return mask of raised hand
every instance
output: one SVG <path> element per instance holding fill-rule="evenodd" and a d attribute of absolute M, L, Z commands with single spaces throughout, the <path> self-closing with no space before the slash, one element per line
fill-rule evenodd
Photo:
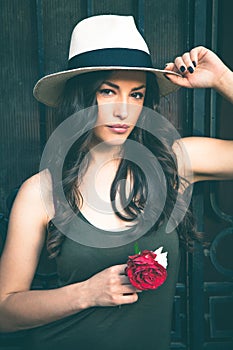
<path fill-rule="evenodd" d="M 182 56 L 178 56 L 174 61 L 167 64 L 164 70 L 170 70 L 178 73 L 182 76 L 167 74 L 167 77 L 174 83 L 183 87 L 190 88 L 214 88 L 218 90 L 221 90 L 222 81 L 228 74 L 232 73 L 228 68 L 215 53 L 204 47 L 201 46 L 193 48 L 190 52 L 183 53 Z"/>

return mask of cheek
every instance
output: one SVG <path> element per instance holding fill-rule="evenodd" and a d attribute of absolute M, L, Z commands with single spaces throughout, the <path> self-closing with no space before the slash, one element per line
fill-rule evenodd
<path fill-rule="evenodd" d="M 130 111 L 131 120 L 133 124 L 136 124 L 139 118 L 143 108 L 143 105 L 132 105 Z"/>
<path fill-rule="evenodd" d="M 113 112 L 111 104 L 102 104 L 98 105 L 98 109 L 97 122 L 99 124 L 106 122 L 108 119 L 108 122 Z"/>

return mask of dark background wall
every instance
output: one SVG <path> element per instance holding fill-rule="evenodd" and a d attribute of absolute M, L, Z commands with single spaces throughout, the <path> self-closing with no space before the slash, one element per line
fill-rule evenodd
<path fill-rule="evenodd" d="M 153 60 L 158 67 L 163 68 L 165 63 L 171 61 L 176 56 L 197 45 L 204 45 L 213 49 L 233 70 L 232 23 L 233 1 L 228 0 L 105 0 L 0 0 L 0 60 L 1 64 L 0 95 L 0 212 L 9 215 L 6 201 L 14 188 L 18 187 L 26 178 L 38 171 L 42 151 L 47 139 L 58 123 L 55 112 L 50 108 L 44 108 L 32 97 L 32 90 L 35 83 L 42 75 L 63 69 L 67 58 L 69 37 L 74 26 L 79 20 L 91 15 L 105 13 L 134 15 L 139 28 L 144 35 L 151 49 Z M 174 312 L 172 336 L 172 348 L 200 350 L 202 349 L 225 350 L 232 348 L 232 303 L 232 279 L 233 275 L 232 248 L 233 223 L 232 212 L 233 185 L 231 181 L 213 183 L 198 184 L 195 189 L 193 206 L 197 219 L 199 230 L 207 233 L 214 242 L 209 249 L 203 250 L 198 246 L 196 252 L 193 256 L 184 255 L 174 305 Z M 194 134 L 232 139 L 233 133 L 233 106 L 211 91 L 196 91 L 180 90 L 161 101 L 161 113 L 167 117 L 184 136 Z M 45 272 L 51 269 L 45 260 L 41 264 L 40 269 Z"/>

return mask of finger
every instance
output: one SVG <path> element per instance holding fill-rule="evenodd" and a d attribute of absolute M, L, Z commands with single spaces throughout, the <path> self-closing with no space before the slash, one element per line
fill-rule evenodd
<path fill-rule="evenodd" d="M 182 59 L 184 63 L 184 65 L 189 72 L 189 73 L 193 73 L 195 69 L 195 67 L 192 61 L 190 54 L 190 52 L 187 52 L 182 55 Z"/>
<path fill-rule="evenodd" d="M 133 303 L 137 301 L 138 300 L 138 296 L 137 293 L 132 293 L 128 294 L 125 294 L 121 296 L 123 297 L 119 298 L 120 302 L 120 304 L 124 304 Z"/>
<path fill-rule="evenodd" d="M 207 55 L 209 50 L 206 48 L 202 46 L 197 46 L 199 47 L 194 47 L 190 52 L 190 56 L 192 61 L 196 63 L 196 65 L 198 64 L 203 57 Z"/>
<path fill-rule="evenodd" d="M 174 62 L 176 67 L 179 72 L 183 74 L 186 70 L 187 67 L 186 66 L 181 56 L 177 56 L 179 57 L 176 57 Z"/>
<path fill-rule="evenodd" d="M 128 285 L 121 285 L 120 294 L 125 294 L 123 295 L 129 294 L 133 294 L 137 292 L 136 288 L 132 285 L 130 284 L 126 284 Z"/>
<path fill-rule="evenodd" d="M 128 277 L 125 275 L 121 275 L 120 278 L 120 282 L 122 285 L 125 284 L 130 284 Z"/>
<path fill-rule="evenodd" d="M 125 270 L 127 266 L 127 264 L 122 264 L 118 265 L 115 265 L 110 267 L 109 269 L 115 274 L 121 275 L 125 275 Z"/>
<path fill-rule="evenodd" d="M 172 71 L 179 72 L 179 71 L 173 62 L 168 62 L 170 63 L 166 63 L 165 66 L 164 70 Z"/>
<path fill-rule="evenodd" d="M 128 277 L 126 276 L 121 276 L 120 279 L 120 283 L 123 285 L 127 285 L 131 287 L 133 287 L 133 291 L 139 293 L 137 292 L 142 292 L 142 290 L 137 289 L 131 285 L 131 284 Z"/>
<path fill-rule="evenodd" d="M 127 264 L 120 264 L 122 265 L 118 265 L 119 269 L 119 274 L 121 275 L 125 275 L 125 273 L 126 275 L 125 270 L 127 266 Z"/>
<path fill-rule="evenodd" d="M 191 53 L 187 52 L 180 56 L 175 59 L 175 63 L 177 67 L 182 74 L 185 74 L 189 72 L 189 73 L 193 73 L 195 69 L 195 66 L 191 59 L 190 54 Z"/>
<path fill-rule="evenodd" d="M 186 78 L 185 80 L 185 76 L 184 74 L 176 75 L 172 74 L 168 72 L 167 73 L 163 75 L 173 83 L 179 86 L 184 87 L 190 87 L 190 84 Z"/>
<path fill-rule="evenodd" d="M 192 49 L 190 52 L 190 60 L 191 60 L 194 67 L 195 69 L 198 63 L 198 53 L 196 49 Z"/>

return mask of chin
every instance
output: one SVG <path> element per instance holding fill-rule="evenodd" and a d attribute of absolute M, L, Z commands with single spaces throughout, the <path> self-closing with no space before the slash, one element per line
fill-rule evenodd
<path fill-rule="evenodd" d="M 119 139 L 103 140 L 103 141 L 106 145 L 113 146 L 120 146 L 124 144 L 126 140 L 126 138 L 119 138 Z"/>
<path fill-rule="evenodd" d="M 93 140 L 93 144 L 98 144 L 103 143 L 110 146 L 116 146 L 123 145 L 127 139 L 128 135 L 102 135 L 94 134 Z"/>

